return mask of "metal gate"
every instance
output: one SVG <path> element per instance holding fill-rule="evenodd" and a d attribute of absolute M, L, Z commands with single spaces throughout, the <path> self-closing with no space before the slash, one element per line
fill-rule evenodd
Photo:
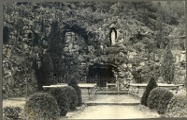
<path fill-rule="evenodd" d="M 87 83 L 97 83 L 95 84 L 99 87 L 106 87 L 106 84 L 109 83 L 115 83 L 116 81 L 114 77 L 91 77 L 87 78 Z"/>

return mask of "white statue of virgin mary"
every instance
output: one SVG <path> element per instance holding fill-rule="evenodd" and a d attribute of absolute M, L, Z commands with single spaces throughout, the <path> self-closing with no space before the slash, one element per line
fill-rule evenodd
<path fill-rule="evenodd" d="M 112 45 L 114 45 L 116 40 L 115 33 L 115 31 L 113 29 L 111 32 L 111 41 Z"/>

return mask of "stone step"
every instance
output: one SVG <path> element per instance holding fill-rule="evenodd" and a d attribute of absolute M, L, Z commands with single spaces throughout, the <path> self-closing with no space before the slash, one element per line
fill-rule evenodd
<path fill-rule="evenodd" d="M 123 90 L 125 91 L 96 91 L 96 94 L 128 94 L 128 90 Z"/>
<path fill-rule="evenodd" d="M 127 106 L 133 106 L 140 105 L 140 103 L 136 102 L 138 103 L 118 103 L 112 102 L 108 103 L 110 102 L 104 103 L 90 102 L 89 102 L 84 103 L 88 106 L 92 106 L 101 105 L 114 105 Z"/>

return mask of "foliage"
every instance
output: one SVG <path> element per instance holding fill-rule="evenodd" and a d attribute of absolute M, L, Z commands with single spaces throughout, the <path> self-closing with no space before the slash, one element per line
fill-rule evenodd
<path fill-rule="evenodd" d="M 161 98 L 166 90 L 163 88 L 162 88 L 157 87 L 153 89 L 150 93 L 147 100 L 147 105 L 150 109 L 154 109 L 157 110 L 159 106 L 159 102 Z"/>
<path fill-rule="evenodd" d="M 76 105 L 80 106 L 82 103 L 82 96 L 80 87 L 77 85 L 76 86 L 72 86 L 76 91 L 78 98 L 78 104 Z"/>
<path fill-rule="evenodd" d="M 177 95 L 173 96 L 168 105 L 167 108 L 166 112 L 165 117 L 187 117 L 187 100 L 185 92 L 183 94 L 179 95 Z"/>
<path fill-rule="evenodd" d="M 15 23 L 15 27 L 18 32 L 20 32 L 24 25 L 24 23 L 22 19 L 20 18 L 18 19 L 17 19 Z"/>
<path fill-rule="evenodd" d="M 136 51 L 138 51 L 142 52 L 145 48 L 145 44 L 141 42 L 138 42 L 133 45 Z"/>
<path fill-rule="evenodd" d="M 65 92 L 62 88 L 54 88 L 50 90 L 51 95 L 57 100 L 58 105 L 60 109 L 60 115 L 65 116 L 69 110 L 68 102 L 68 98 Z"/>
<path fill-rule="evenodd" d="M 157 7 L 160 8 L 158 12 L 161 16 L 163 21 L 171 25 L 177 25 L 178 21 L 177 17 L 178 18 L 179 18 L 183 17 L 181 16 L 185 14 L 184 13 L 185 8 L 184 10 L 185 3 L 183 2 L 177 3 L 179 2 L 173 1 L 175 2 L 165 1 L 159 2 L 161 1 L 157 2 Z"/>
<path fill-rule="evenodd" d="M 97 63 L 104 62 L 110 63 L 116 65 L 116 66 L 120 66 L 125 63 L 127 64 L 129 61 L 127 54 L 128 52 L 128 48 L 122 44 L 120 43 L 115 43 L 117 44 L 107 47 L 104 51 L 104 53 L 106 53 L 105 55 L 101 55 L 98 60 L 97 62 L 96 60 Z"/>
<path fill-rule="evenodd" d="M 78 80 L 80 80 L 83 70 L 79 67 L 81 67 L 78 63 L 78 61 L 75 57 L 74 59 L 75 55 L 74 57 L 67 57 L 63 59 L 63 64 L 64 78 L 66 79 L 65 83 L 66 82 L 69 84 L 77 84 Z"/>
<path fill-rule="evenodd" d="M 142 68 L 141 73 L 140 73 L 143 84 L 144 82 L 148 82 L 148 80 L 154 76 L 154 69 L 152 65 L 148 66 L 150 65 L 145 64 Z"/>
<path fill-rule="evenodd" d="M 78 97 L 77 93 L 73 87 L 69 86 L 66 86 L 62 88 L 63 90 L 63 92 L 64 90 L 68 98 L 68 102 L 70 110 L 75 110 L 77 105 L 78 105 Z"/>
<path fill-rule="evenodd" d="M 71 76 L 69 81 L 68 82 L 68 86 L 77 86 L 78 84 L 76 78 L 76 76 Z"/>
<path fill-rule="evenodd" d="M 14 119 L 16 119 L 20 117 L 19 115 L 21 111 L 21 108 L 19 107 L 7 106 L 9 107 L 4 107 L 3 110 L 3 112 L 5 116 L 6 117 Z"/>
<path fill-rule="evenodd" d="M 56 81 L 53 81 L 53 67 L 51 58 L 49 54 L 50 53 L 45 53 L 47 54 L 44 54 L 41 60 L 41 67 L 37 68 L 35 68 L 35 74 L 37 79 L 38 85 L 39 90 L 41 90 L 43 85 L 50 85 L 54 83 Z"/>
<path fill-rule="evenodd" d="M 163 59 L 161 63 L 161 74 L 166 83 L 171 84 L 174 79 L 174 74 L 175 70 L 173 69 L 175 69 L 174 62 L 174 58 L 172 53 L 170 49 L 169 48 L 168 46 L 163 55 Z"/>
<path fill-rule="evenodd" d="M 136 56 L 131 60 L 132 59 L 128 60 L 131 62 L 135 69 L 132 70 L 132 74 L 136 83 L 143 83 L 148 82 L 151 77 L 154 77 L 156 80 L 160 75 L 160 67 L 156 61 L 154 55 L 155 57 L 156 53 L 140 52 L 138 52 Z"/>
<path fill-rule="evenodd" d="M 158 10 L 157 13 L 159 16 L 157 22 L 156 20 L 156 25 L 155 29 L 158 30 L 156 34 L 156 38 L 155 38 L 157 45 L 158 48 L 165 48 L 166 45 L 163 44 L 168 44 L 168 40 L 166 38 L 168 35 L 173 30 L 166 24 L 173 25 L 178 25 L 183 18 L 185 5 L 184 2 L 177 3 L 176 1 L 171 2 L 169 1 L 160 1 L 158 2 L 152 2 L 157 6 Z M 177 31 L 182 31 L 182 29 L 181 29 Z M 179 42 L 178 40 L 177 42 Z"/>
<path fill-rule="evenodd" d="M 82 103 L 82 99 L 81 90 L 79 86 L 78 85 L 76 78 L 76 76 L 71 76 L 70 80 L 68 82 L 68 86 L 70 86 L 74 88 L 77 94 L 78 100 L 78 104 L 76 105 L 80 106 Z"/>
<path fill-rule="evenodd" d="M 150 93 L 152 89 L 153 89 L 158 86 L 154 78 L 151 78 L 149 81 L 148 85 L 147 85 L 145 90 L 141 99 L 141 104 L 147 106 L 147 100 Z"/>
<path fill-rule="evenodd" d="M 154 52 L 156 48 L 155 43 L 156 42 L 152 39 L 146 39 L 143 41 L 142 42 L 147 45 L 145 45 L 145 50 L 149 53 Z"/>
<path fill-rule="evenodd" d="M 131 72 L 133 76 L 136 83 L 142 83 L 141 73 L 140 75 L 141 70 L 137 71 L 133 71 Z"/>
<path fill-rule="evenodd" d="M 25 115 L 28 119 L 35 120 L 57 120 L 60 114 L 60 110 L 58 106 L 57 102 L 53 96 L 47 93 L 36 93 L 32 95 L 31 95 L 28 100 L 27 100 L 25 105 L 24 108 Z"/>
<path fill-rule="evenodd" d="M 159 101 L 159 105 L 157 111 L 159 114 L 164 114 L 166 112 L 167 106 L 169 103 L 172 97 L 174 96 L 173 93 L 166 89 L 162 94 L 162 95 Z"/>
<path fill-rule="evenodd" d="M 63 50 L 62 52 L 62 48 L 64 41 L 62 38 L 62 33 L 61 33 L 58 21 L 54 20 L 55 21 L 52 21 L 51 27 L 51 31 L 48 38 L 49 48 L 49 52 L 51 57 L 54 70 L 53 70 L 56 75 L 57 80 L 55 81 L 60 82 L 61 82 L 60 79 L 63 75 L 61 74 L 63 73 L 62 70 L 63 69 L 62 66 L 63 68 L 62 63 L 62 59 L 58 59 L 61 58 Z"/>

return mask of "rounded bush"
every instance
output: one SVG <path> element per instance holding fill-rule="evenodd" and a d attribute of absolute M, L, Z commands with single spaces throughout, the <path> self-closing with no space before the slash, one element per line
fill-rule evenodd
<path fill-rule="evenodd" d="M 82 103 L 82 99 L 80 87 L 79 88 L 78 83 L 76 79 L 78 78 L 75 76 L 71 76 L 69 81 L 68 82 L 68 86 L 69 86 L 73 87 L 76 91 L 78 98 L 78 104 L 76 105 L 80 106 Z"/>
<path fill-rule="evenodd" d="M 158 86 L 154 78 L 151 78 L 149 81 L 148 85 L 147 85 L 145 90 L 141 99 L 141 104 L 147 106 L 147 101 L 149 94 L 151 91 L 153 89 Z"/>
<path fill-rule="evenodd" d="M 77 86 L 78 85 L 77 80 L 76 80 L 73 78 L 71 78 L 68 82 L 68 86 Z"/>
<path fill-rule="evenodd" d="M 172 97 L 174 96 L 173 93 L 166 89 L 165 88 L 165 92 L 163 92 L 161 97 L 159 101 L 159 105 L 157 111 L 159 114 L 164 114 L 166 112 L 167 106 L 169 103 Z"/>
<path fill-rule="evenodd" d="M 150 109 L 154 109 L 157 110 L 159 106 L 159 101 L 165 91 L 165 90 L 166 89 L 157 87 L 153 89 L 150 93 L 148 97 L 147 104 L 147 105 Z"/>
<path fill-rule="evenodd" d="M 173 96 L 168 105 L 167 108 L 165 115 L 167 117 L 187 117 L 187 99 L 185 94 L 183 95 L 177 95 Z"/>
<path fill-rule="evenodd" d="M 72 86 L 76 91 L 78 99 L 78 104 L 76 105 L 80 106 L 82 103 L 82 99 L 81 90 L 79 86 Z"/>
<path fill-rule="evenodd" d="M 68 101 L 67 95 L 66 95 L 65 91 L 61 88 L 54 88 L 50 90 L 51 95 L 57 100 L 58 105 L 60 109 L 60 115 L 65 116 L 69 110 Z"/>
<path fill-rule="evenodd" d="M 66 86 L 62 88 L 66 94 L 68 99 L 68 103 L 70 110 L 75 110 L 77 105 L 78 105 L 78 97 L 76 92 L 74 88 L 70 86 Z"/>
<path fill-rule="evenodd" d="M 19 107 L 8 106 L 8 107 L 3 108 L 3 112 L 5 117 L 11 118 L 14 119 L 18 119 L 20 116 L 19 115 L 21 111 L 21 108 Z"/>
<path fill-rule="evenodd" d="M 25 105 L 24 108 L 25 115 L 28 120 L 57 120 L 60 114 L 60 110 L 57 103 L 56 99 L 51 95 L 47 93 L 34 93 L 36 94 L 31 95 L 28 100 L 27 100 Z"/>

